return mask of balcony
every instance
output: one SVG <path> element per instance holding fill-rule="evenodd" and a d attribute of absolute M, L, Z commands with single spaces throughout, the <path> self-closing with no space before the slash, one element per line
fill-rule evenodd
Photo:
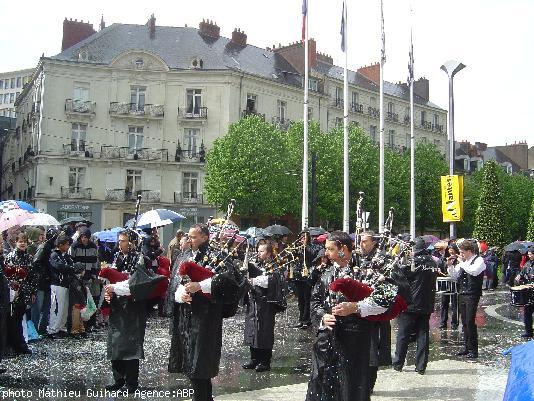
<path fill-rule="evenodd" d="M 422 121 L 421 124 L 421 128 L 424 129 L 428 130 L 432 130 L 432 124 L 428 121 Z"/>
<path fill-rule="evenodd" d="M 187 192 L 175 192 L 174 195 L 174 203 L 183 204 L 205 204 L 203 194 Z"/>
<path fill-rule="evenodd" d="M 92 147 L 87 146 L 84 141 L 77 142 L 79 143 L 74 142 L 63 144 L 63 153 L 64 155 L 80 157 L 86 157 L 90 158 L 94 156 L 93 155 Z"/>
<path fill-rule="evenodd" d="M 148 190 L 141 190 L 133 191 L 129 189 L 113 189 L 111 190 L 106 190 L 105 200 L 110 201 L 116 201 L 120 202 L 129 201 L 136 201 L 138 196 L 141 195 L 141 201 L 148 203 L 159 203 L 161 198 L 160 191 Z"/>
<path fill-rule="evenodd" d="M 411 121 L 411 119 L 410 115 L 404 115 L 404 116 L 403 120 L 404 124 L 410 125 Z"/>
<path fill-rule="evenodd" d="M 84 101 L 78 100 L 66 99 L 65 106 L 65 113 L 68 115 L 81 115 L 94 116 L 96 112 L 96 102 L 90 101 Z"/>
<path fill-rule="evenodd" d="M 443 125 L 436 124 L 432 124 L 432 131 L 439 132 L 437 133 L 442 133 L 443 131 Z"/>
<path fill-rule="evenodd" d="M 153 161 L 168 161 L 168 149 L 160 149 L 142 148 L 133 150 L 128 147 L 117 147 L 109 145 L 102 145 L 100 152 L 100 159 L 134 160 Z"/>
<path fill-rule="evenodd" d="M 205 157 L 206 153 L 204 147 L 205 146 L 200 146 L 197 151 L 197 148 L 190 150 L 183 150 L 177 147 L 175 157 L 175 162 L 192 162 L 205 163 Z"/>
<path fill-rule="evenodd" d="M 206 120 L 208 116 L 208 108 L 206 107 L 197 107 L 193 108 L 185 107 L 183 108 L 178 108 L 178 118 L 180 119 L 191 120 Z"/>
<path fill-rule="evenodd" d="M 291 120 L 284 118 L 282 118 L 275 116 L 276 117 L 272 117 L 272 124 L 278 129 L 282 131 L 287 131 L 292 122 Z"/>
<path fill-rule="evenodd" d="M 398 122 L 398 113 L 390 112 L 388 111 L 386 116 L 386 120 L 392 122 Z"/>
<path fill-rule="evenodd" d="M 265 121 L 265 114 L 257 113 L 257 111 L 253 110 L 242 110 L 241 117 L 244 118 L 250 116 L 257 116 L 261 118 L 261 119 Z"/>
<path fill-rule="evenodd" d="M 374 118 L 379 118 L 380 116 L 380 110 L 378 108 L 369 106 L 368 109 L 368 115 Z"/>
<path fill-rule="evenodd" d="M 61 198 L 74 199 L 91 199 L 92 188 L 72 187 L 61 187 Z"/>
<path fill-rule="evenodd" d="M 363 104 L 359 103 L 352 102 L 351 105 L 350 110 L 351 112 L 355 112 L 363 114 Z"/>
<path fill-rule="evenodd" d="M 139 118 L 154 119 L 162 119 L 164 116 L 164 105 L 150 104 L 140 105 L 135 103 L 119 102 L 110 102 L 109 115 L 114 116 L 121 117 L 119 116 Z"/>
<path fill-rule="evenodd" d="M 344 107 L 344 99 L 342 98 L 334 98 L 332 101 L 332 105 L 333 107 L 342 108 Z"/>

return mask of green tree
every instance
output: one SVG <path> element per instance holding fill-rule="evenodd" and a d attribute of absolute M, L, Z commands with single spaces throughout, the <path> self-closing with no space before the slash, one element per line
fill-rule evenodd
<path fill-rule="evenodd" d="M 478 206 L 475 217 L 475 225 L 473 235 L 475 238 L 486 241 L 491 246 L 504 246 L 507 241 L 505 222 L 505 211 L 503 203 L 502 184 L 499 179 L 497 170 L 498 168 L 494 161 L 489 161 L 484 164 L 483 171 L 483 177 Z"/>
<path fill-rule="evenodd" d="M 284 162 L 287 157 L 287 149 L 279 131 L 273 126 L 257 116 L 250 116 L 230 125 L 227 135 L 216 140 L 212 149 L 206 155 L 206 171 L 205 190 L 209 202 L 223 209 L 231 198 L 236 199 L 236 213 L 245 216 L 255 216 L 265 214 L 280 216 L 286 212 L 285 201 L 285 195 L 280 184 L 281 177 L 284 177 L 285 166 Z"/>
<path fill-rule="evenodd" d="M 473 233 L 475 224 L 475 216 L 479 201 L 480 191 L 483 175 L 481 169 L 473 174 L 464 176 L 464 213 L 463 220 L 457 224 L 457 233 L 459 237 L 471 237 Z"/>
<path fill-rule="evenodd" d="M 526 237 L 528 241 L 534 241 L 534 199 L 533 197 L 532 204 L 530 210 L 530 215 L 528 225 L 527 237 Z"/>
<path fill-rule="evenodd" d="M 503 202 L 505 210 L 505 223 L 507 230 L 507 240 L 523 240 L 526 238 L 529 215 L 529 209 L 527 205 L 531 204 L 534 197 L 534 182 L 529 178 L 521 174 L 511 175 L 507 174 L 503 169 L 499 169 L 499 177 L 503 185 Z"/>

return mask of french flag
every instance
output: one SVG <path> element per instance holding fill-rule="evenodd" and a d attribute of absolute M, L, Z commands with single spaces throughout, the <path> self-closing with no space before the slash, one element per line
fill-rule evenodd
<path fill-rule="evenodd" d="M 302 26 L 302 42 L 304 43 L 306 39 L 306 30 L 307 10 L 307 0 L 303 0 L 302 7 L 302 13 L 303 17 Z"/>

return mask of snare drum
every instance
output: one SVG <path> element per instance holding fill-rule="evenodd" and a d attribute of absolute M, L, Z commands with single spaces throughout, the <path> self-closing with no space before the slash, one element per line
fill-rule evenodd
<path fill-rule="evenodd" d="M 510 287 L 511 305 L 516 306 L 523 306 L 528 305 L 534 303 L 534 292 L 532 286 L 528 285 L 519 285 L 521 286 Z"/>
<path fill-rule="evenodd" d="M 453 278 L 446 276 L 448 277 L 437 277 L 436 286 L 436 293 L 440 294 L 451 293 L 456 293 L 456 282 Z"/>

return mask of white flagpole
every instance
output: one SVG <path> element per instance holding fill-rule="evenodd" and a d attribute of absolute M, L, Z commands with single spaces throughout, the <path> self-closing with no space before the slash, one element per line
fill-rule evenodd
<path fill-rule="evenodd" d="M 307 11 L 305 15 L 305 49 L 304 53 L 305 61 L 304 88 L 303 120 L 304 124 L 303 151 L 303 171 L 302 178 L 303 182 L 302 205 L 302 229 L 308 228 L 308 99 L 309 91 L 308 87 L 309 75 L 309 65 L 308 30 L 308 9 L 309 3 L 306 4 Z"/>
<path fill-rule="evenodd" d="M 410 90 L 410 134 L 411 132 L 410 141 L 410 194 L 410 232 L 411 240 L 414 240 L 416 235 L 415 206 L 415 141 L 414 118 L 414 72 L 413 39 L 412 28 L 411 26 L 410 39 L 409 75 L 408 77 Z M 411 15 L 412 23 L 413 26 L 413 15 Z M 411 14 L 414 12 L 411 9 Z"/>
<path fill-rule="evenodd" d="M 343 219 L 343 231 L 349 233 L 349 162 L 348 117 L 348 73 L 347 75 L 348 67 L 348 56 L 347 29 L 348 25 L 347 12 L 347 5 L 344 0 L 344 22 L 345 20 L 344 29 L 345 62 L 344 73 L 344 114 L 343 118 L 344 128 L 343 150 L 344 154 L 344 196 Z"/>
<path fill-rule="evenodd" d="M 379 202 L 378 229 L 381 234 L 384 229 L 384 112 L 383 108 L 384 104 L 384 65 L 386 60 L 385 51 L 385 35 L 384 28 L 383 5 L 383 0 L 381 0 L 381 35 L 382 45 L 380 65 L 380 132 L 380 137 L 379 150 L 380 154 L 379 159 Z"/>

